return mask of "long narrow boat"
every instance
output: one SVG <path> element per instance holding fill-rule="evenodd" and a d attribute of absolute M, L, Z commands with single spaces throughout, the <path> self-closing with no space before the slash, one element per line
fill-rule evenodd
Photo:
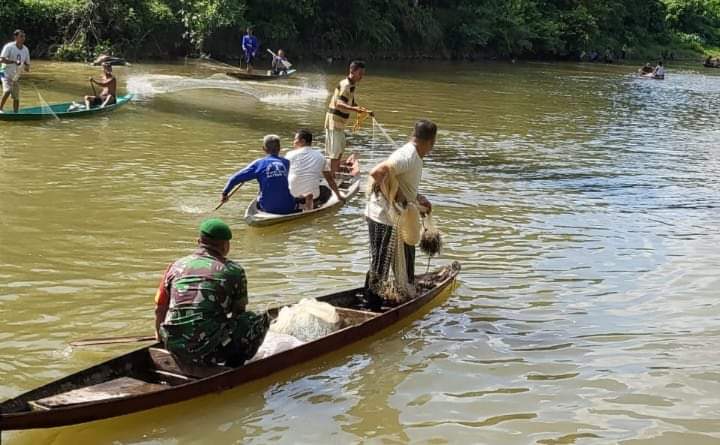
<path fill-rule="evenodd" d="M 255 199 L 251 202 L 246 210 L 244 218 L 247 224 L 253 226 L 266 226 L 285 222 L 302 218 L 331 210 L 342 206 L 344 204 L 334 193 L 328 200 L 317 208 L 295 213 L 282 215 L 265 212 L 259 209 L 257 199 Z M 359 192 L 360 182 L 359 174 L 360 170 L 359 161 L 353 156 L 352 160 L 347 164 L 335 175 L 335 179 L 342 196 L 346 202 Z"/>
<path fill-rule="evenodd" d="M 226 75 L 236 78 L 240 80 L 251 80 L 262 81 L 280 79 L 284 79 L 292 76 L 296 73 L 296 69 L 291 69 L 287 71 L 287 74 L 279 75 L 274 75 L 270 70 L 264 71 L 265 70 L 260 70 L 244 71 L 246 70 L 230 71 L 226 72 Z"/>
<path fill-rule="evenodd" d="M 131 100 L 133 96 L 131 93 L 127 95 L 118 97 L 116 103 L 102 108 L 96 107 L 89 109 L 79 109 L 68 112 L 73 102 L 60 103 L 47 106 L 24 108 L 19 109 L 17 113 L 9 112 L 0 113 L 0 120 L 11 121 L 15 121 L 38 120 L 56 118 L 70 118 L 83 117 L 111 112 L 114 111 Z"/>
<path fill-rule="evenodd" d="M 334 305 L 343 322 L 340 329 L 328 335 L 293 348 L 234 368 L 221 366 L 209 367 L 194 367 L 182 366 L 158 344 L 128 353 L 23 394 L 0 404 L 0 431 L 63 426 L 124 415 L 184 401 L 212 393 L 229 389 L 336 350 L 373 335 L 407 317 L 451 287 L 460 271 L 460 264 L 455 262 L 431 273 L 419 275 L 416 282 L 417 296 L 403 304 L 376 312 L 366 310 L 362 287 L 324 296 L 317 299 Z M 270 310 L 272 316 L 276 316 L 279 308 Z"/>

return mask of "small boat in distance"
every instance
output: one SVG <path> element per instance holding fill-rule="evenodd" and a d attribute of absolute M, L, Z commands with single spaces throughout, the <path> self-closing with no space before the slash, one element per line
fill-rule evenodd
<path fill-rule="evenodd" d="M 394 307 L 385 307 L 375 312 L 367 310 L 362 287 L 323 296 L 317 299 L 335 306 L 341 322 L 337 331 L 294 348 L 234 367 L 218 366 L 205 367 L 181 365 L 159 344 L 133 351 L 45 385 L 0 403 L 0 431 L 64 426 L 120 416 L 180 402 L 230 389 L 337 350 L 378 333 L 417 312 L 424 306 L 451 289 L 460 270 L 460 264 L 455 262 L 430 273 L 416 276 L 416 297 Z M 277 317 L 280 308 L 270 309 L 271 317 Z"/>
<path fill-rule="evenodd" d="M 317 208 L 284 215 L 270 213 L 263 211 L 258 208 L 257 198 L 252 201 L 246 210 L 244 218 L 246 223 L 251 226 L 266 226 L 294 220 L 338 208 L 342 206 L 343 202 L 333 193 L 328 200 Z M 359 191 L 360 183 L 359 171 L 360 173 L 359 161 L 352 155 L 335 175 L 335 179 L 342 196 L 346 201 L 353 197 Z M 321 185 L 321 187 L 326 187 L 326 185 Z"/>
<path fill-rule="evenodd" d="M 79 109 L 72 109 L 73 102 L 60 103 L 47 106 L 39 106 L 19 109 L 17 113 L 9 112 L 0 113 L 0 121 L 20 121 L 37 120 L 57 118 L 69 118 L 84 117 L 111 112 L 122 106 L 131 100 L 133 96 L 131 93 L 127 95 L 118 97 L 116 103 L 102 108 L 98 107 L 87 109 L 83 107 Z"/>
<path fill-rule="evenodd" d="M 226 72 L 226 75 L 233 77 L 240 80 L 250 80 L 263 81 L 288 78 L 292 76 L 296 73 L 296 69 L 289 69 L 286 74 L 278 75 L 272 74 L 271 70 L 255 70 L 249 71 L 245 70 L 231 71 Z"/>

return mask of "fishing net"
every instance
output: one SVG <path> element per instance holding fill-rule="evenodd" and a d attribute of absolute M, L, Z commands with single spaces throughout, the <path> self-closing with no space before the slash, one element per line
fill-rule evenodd
<path fill-rule="evenodd" d="M 294 336 L 273 332 L 271 329 L 266 335 L 261 346 L 260 347 L 253 358 L 245 363 L 250 363 L 297 347 L 305 343 Z"/>
<path fill-rule="evenodd" d="M 356 113 L 356 117 L 355 122 L 352 127 L 352 132 L 355 133 L 362 127 L 365 121 L 369 115 L 369 113 L 365 111 L 361 111 L 363 112 Z"/>
<path fill-rule="evenodd" d="M 419 208 L 413 197 L 412 201 L 404 198 L 413 194 L 397 179 L 397 172 L 391 164 L 389 172 L 380 184 L 375 183 L 372 176 L 368 182 L 369 193 L 381 194 L 387 205 L 388 215 L 392 223 L 392 229 L 387 243 L 383 242 L 381 250 L 383 257 L 376 260 L 380 262 L 379 273 L 372 277 L 371 282 L 372 290 L 388 302 L 399 304 L 415 296 L 415 286 L 410 281 L 408 275 L 408 259 L 405 253 L 405 244 L 412 246 L 419 244 L 421 232 Z M 371 236 L 383 237 L 381 235 L 371 234 Z"/>
<path fill-rule="evenodd" d="M 420 250 L 428 256 L 428 262 L 426 274 L 429 270 L 431 258 L 440 254 L 442 249 L 442 237 L 440 232 L 433 223 L 431 213 L 427 213 L 423 219 L 422 226 L 423 224 L 423 230 L 419 245 Z"/>
<path fill-rule="evenodd" d="M 312 299 L 303 299 L 295 305 L 283 307 L 280 311 L 277 318 L 270 326 L 270 331 L 281 334 L 290 335 L 304 342 L 312 341 L 318 338 L 328 335 L 338 329 L 340 322 L 340 318 L 332 305 Z"/>

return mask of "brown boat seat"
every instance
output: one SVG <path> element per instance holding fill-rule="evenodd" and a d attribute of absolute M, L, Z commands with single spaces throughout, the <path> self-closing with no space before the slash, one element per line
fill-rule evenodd
<path fill-rule="evenodd" d="M 225 366 L 203 366 L 192 364 L 181 363 L 175 359 L 170 352 L 165 349 L 156 347 L 149 347 L 148 351 L 151 360 L 158 370 L 173 374 L 200 379 L 221 373 L 233 369 Z"/>
<path fill-rule="evenodd" d="M 371 312 L 353 309 L 348 308 L 336 307 L 336 311 L 338 315 L 342 321 L 341 326 L 343 328 L 356 325 L 362 323 L 379 315 L 379 314 Z"/>
<path fill-rule="evenodd" d="M 162 390 L 168 387 L 158 384 L 150 383 L 130 377 L 121 377 L 93 385 L 75 389 L 62 393 L 29 402 L 29 405 L 35 410 L 46 410 L 84 403 L 107 400 Z"/>

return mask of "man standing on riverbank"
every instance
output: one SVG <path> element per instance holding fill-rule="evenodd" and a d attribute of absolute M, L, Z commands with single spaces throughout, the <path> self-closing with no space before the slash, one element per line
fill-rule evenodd
<path fill-rule="evenodd" d="M 18 112 L 20 101 L 20 91 L 19 80 L 23 67 L 28 73 L 30 70 L 30 57 L 28 48 L 24 44 L 26 36 L 22 30 L 19 29 L 14 32 L 14 41 L 5 45 L 0 53 L 0 64 L 2 64 L 2 73 L 0 73 L 0 78 L 2 82 L 3 94 L 0 103 L 0 113 L 2 112 L 6 102 L 11 95 L 13 99 L 13 111 Z"/>
<path fill-rule="evenodd" d="M 398 304 L 414 294 L 414 273 L 415 247 L 405 234 L 419 228 L 419 213 L 431 213 L 432 207 L 428 199 L 418 193 L 423 167 L 423 159 L 434 147 L 437 131 L 436 123 L 426 120 L 419 120 L 415 124 L 412 136 L 409 142 L 392 153 L 390 157 L 373 168 L 370 173 L 372 188 L 365 211 L 365 216 L 368 224 L 371 259 L 371 266 L 366 278 L 365 289 L 365 296 L 371 308 L 378 309 L 386 298 Z M 388 280 L 390 268 L 394 274 L 394 295 L 388 295 Z"/>
<path fill-rule="evenodd" d="M 373 112 L 357 105 L 355 99 L 355 93 L 357 85 L 364 77 L 365 69 L 365 62 L 355 60 L 349 66 L 349 75 L 339 83 L 335 90 L 328 107 L 325 120 L 326 142 L 326 155 L 330 160 L 330 168 L 332 177 L 338 171 L 342 156 L 346 147 L 346 141 L 345 128 L 351 112 L 360 113 L 368 113 L 372 116 Z"/>

